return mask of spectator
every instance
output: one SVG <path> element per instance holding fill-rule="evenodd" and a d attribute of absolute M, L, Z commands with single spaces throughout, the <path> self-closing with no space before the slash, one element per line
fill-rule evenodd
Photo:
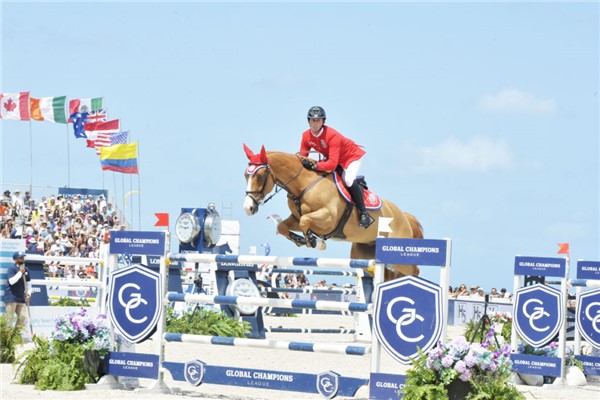
<path fill-rule="evenodd" d="M 471 286 L 469 294 L 472 297 L 477 297 L 477 293 L 478 287 L 477 285 L 472 285 L 474 286 Z"/>
<path fill-rule="evenodd" d="M 465 284 L 461 284 L 454 293 L 453 295 L 454 297 L 463 296 L 468 296 L 469 294 L 469 293 Z"/>
<path fill-rule="evenodd" d="M 493 298 L 499 298 L 500 296 L 500 294 L 498 293 L 496 288 L 492 288 L 490 293 L 490 297 Z"/>
<path fill-rule="evenodd" d="M 500 296 L 501 298 L 510 299 L 511 297 L 510 292 L 509 294 L 505 288 L 502 288 L 500 291 Z"/>
<path fill-rule="evenodd" d="M 9 190 L 5 190 L 3 194 L 3 198 L 2 200 L 3 202 L 12 203 L 12 201 L 11 192 Z"/>

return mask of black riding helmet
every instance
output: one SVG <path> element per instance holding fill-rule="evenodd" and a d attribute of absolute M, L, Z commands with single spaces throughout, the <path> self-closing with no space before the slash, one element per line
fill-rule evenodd
<path fill-rule="evenodd" d="M 307 117 L 308 121 L 312 118 L 317 118 L 325 120 L 326 119 L 326 115 L 325 111 L 322 107 L 318 106 L 313 106 L 308 110 Z"/>

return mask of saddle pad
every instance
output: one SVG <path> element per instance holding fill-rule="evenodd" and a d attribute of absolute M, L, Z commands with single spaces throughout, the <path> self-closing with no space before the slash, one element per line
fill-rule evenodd
<path fill-rule="evenodd" d="M 364 199 L 365 207 L 370 210 L 379 210 L 382 206 L 382 202 L 378 195 L 372 192 L 368 189 L 364 189 L 363 194 Z M 347 189 L 343 183 L 339 175 L 336 170 L 333 175 L 336 186 L 341 196 L 349 203 L 354 204 L 352 200 L 351 196 Z"/>

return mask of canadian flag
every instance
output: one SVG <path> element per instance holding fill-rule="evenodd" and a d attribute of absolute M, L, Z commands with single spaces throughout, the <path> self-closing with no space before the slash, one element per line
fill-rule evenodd
<path fill-rule="evenodd" d="M 29 107 L 29 92 L 22 92 L 18 93 L 0 93 L 0 119 L 15 120 L 23 120 L 27 121 L 30 120 Z"/>

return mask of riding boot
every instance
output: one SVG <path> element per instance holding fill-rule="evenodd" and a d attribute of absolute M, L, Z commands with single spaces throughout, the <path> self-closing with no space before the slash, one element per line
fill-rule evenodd
<path fill-rule="evenodd" d="M 359 213 L 359 222 L 358 226 L 367 229 L 375 220 L 370 216 L 366 210 L 364 203 L 363 191 L 363 187 L 355 180 L 352 185 L 348 189 L 356 206 L 357 206 Z"/>

